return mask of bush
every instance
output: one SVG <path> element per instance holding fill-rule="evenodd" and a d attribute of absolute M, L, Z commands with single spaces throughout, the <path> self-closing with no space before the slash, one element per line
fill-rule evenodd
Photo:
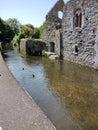
<path fill-rule="evenodd" d="M 42 52 L 42 56 L 46 56 L 46 53 L 45 52 L 47 51 L 43 50 Z"/>

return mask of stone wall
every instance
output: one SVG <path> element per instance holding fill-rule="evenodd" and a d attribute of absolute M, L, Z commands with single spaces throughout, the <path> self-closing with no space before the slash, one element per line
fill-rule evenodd
<path fill-rule="evenodd" d="M 55 51 L 58 55 L 62 54 L 64 59 L 77 63 L 87 66 L 95 68 L 98 68 L 98 0 L 69 0 L 65 5 L 63 1 L 64 0 L 58 0 L 57 2 L 47 15 L 46 18 L 46 28 L 44 29 L 43 36 L 43 40 L 48 44 L 46 45 L 50 48 L 48 50 L 51 48 L 50 43 L 53 42 L 55 43 Z M 57 15 L 59 11 L 62 11 L 63 13 L 63 17 L 62 19 L 58 18 L 58 15 Z"/>
<path fill-rule="evenodd" d="M 45 50 L 47 50 L 45 42 L 44 42 L 40 39 L 32 39 L 34 40 L 26 39 L 21 39 L 20 46 L 20 51 L 26 53 L 28 55 L 33 55 L 31 56 L 36 55 L 42 55 L 42 51 Z"/>
<path fill-rule="evenodd" d="M 53 43 L 54 43 L 55 47 L 55 51 L 54 52 L 59 55 L 60 55 L 60 36 L 61 28 L 62 20 L 63 19 L 59 18 L 58 14 L 60 10 L 61 11 L 63 15 L 63 8 L 64 4 L 63 0 L 58 0 L 57 2 L 47 15 L 46 18 L 46 26 L 44 30 L 42 39 L 47 43 L 47 45 L 48 51 L 52 51 L 51 50 L 50 44 Z"/>
<path fill-rule="evenodd" d="M 97 30 L 96 27 L 97 27 L 96 23 L 97 24 L 98 5 L 98 1 L 96 0 L 70 0 L 64 7 L 64 11 L 62 23 L 63 36 L 64 58 L 65 59 L 70 60 L 70 61 L 85 65 L 90 67 L 94 67 L 95 66 L 95 62 L 96 50 L 95 51 L 96 41 L 95 42 Z M 81 25 L 82 23 L 81 27 L 76 27 L 75 24 L 75 14 L 76 12 L 79 13 L 78 11 L 81 11 L 82 16 Z"/>
<path fill-rule="evenodd" d="M 98 71 L 98 25 L 97 25 L 96 38 L 95 51 L 96 51 L 95 60 L 94 58 L 95 62 L 95 67 Z"/>
<path fill-rule="evenodd" d="M 26 53 L 26 41 L 29 39 L 21 39 L 19 47 L 20 51 L 21 52 Z"/>

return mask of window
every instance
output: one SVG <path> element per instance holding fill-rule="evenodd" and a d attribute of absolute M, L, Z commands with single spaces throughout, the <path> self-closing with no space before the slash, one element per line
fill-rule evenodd
<path fill-rule="evenodd" d="M 80 27 L 81 29 L 82 25 L 82 13 L 80 12 L 76 12 L 75 15 L 75 27 Z"/>
<path fill-rule="evenodd" d="M 63 15 L 63 12 L 62 11 L 58 11 L 58 18 L 62 19 Z"/>

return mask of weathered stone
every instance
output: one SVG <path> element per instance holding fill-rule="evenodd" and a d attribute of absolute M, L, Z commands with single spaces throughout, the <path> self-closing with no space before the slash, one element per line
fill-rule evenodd
<path fill-rule="evenodd" d="M 47 43 L 48 52 L 49 51 L 53 50 L 51 51 L 54 52 L 60 56 L 60 40 L 61 36 L 60 35 L 61 31 L 60 31 L 62 27 L 62 19 L 58 17 L 59 12 L 62 12 L 63 15 L 63 8 L 64 4 L 63 0 L 59 0 L 50 11 L 47 15 L 46 18 L 46 28 L 44 30 L 42 39 Z"/>
<path fill-rule="evenodd" d="M 21 39 L 20 46 L 20 51 L 23 51 L 27 53 L 25 54 L 32 55 L 42 55 L 42 51 L 45 50 L 47 50 L 45 42 L 44 42 L 40 39 L 41 40 L 35 39 L 31 40 L 27 39 Z"/>
<path fill-rule="evenodd" d="M 95 61 L 95 54 L 96 52 L 94 48 L 96 43 L 95 41 L 96 35 L 96 18 L 97 14 L 95 13 L 98 8 L 96 5 L 98 5 L 98 2 L 95 0 L 76 0 L 70 0 L 64 7 L 64 12 L 62 26 L 63 36 L 64 52 L 64 59 L 67 59 L 71 61 L 75 61 L 77 63 L 85 65 L 90 67 L 94 67 Z M 80 11 L 82 15 L 81 26 L 76 27 L 75 24 L 76 13 L 78 13 L 79 15 Z M 75 49 L 72 49 L 75 44 L 77 44 L 78 50 L 78 54 L 76 57 L 74 53 L 75 51 Z M 72 34 L 68 32 L 72 31 Z M 71 41 L 72 44 L 70 45 L 70 41 Z M 68 31 L 65 33 L 66 29 Z M 71 46 L 69 48 L 68 44 L 69 45 Z M 69 51 L 69 54 L 66 52 Z"/>
<path fill-rule="evenodd" d="M 47 13 L 46 20 L 46 27 L 43 33 L 43 40 L 46 42 L 50 49 L 49 51 L 51 51 L 51 44 L 49 43 L 53 42 L 55 45 L 54 47 L 55 53 L 59 55 L 59 56 L 62 55 L 64 59 L 84 65 L 95 68 L 97 69 L 98 67 L 98 1 L 96 0 L 69 0 L 65 5 L 63 1 L 64 0 L 58 0 L 57 2 L 48 14 Z M 61 19 L 58 18 L 57 15 L 59 11 L 62 11 L 63 13 L 63 18 Z M 60 29 L 58 25 L 60 25 L 62 26 Z"/>
<path fill-rule="evenodd" d="M 97 28 L 97 32 L 96 41 L 95 48 L 96 52 L 95 59 L 95 67 L 98 71 L 98 25 Z"/>
<path fill-rule="evenodd" d="M 57 55 L 51 55 L 50 54 L 49 59 L 54 60 L 60 59 L 59 58 L 59 56 Z"/>
<path fill-rule="evenodd" d="M 45 55 L 48 57 L 52 55 L 55 55 L 55 53 L 51 52 L 47 52 L 46 50 Z"/>

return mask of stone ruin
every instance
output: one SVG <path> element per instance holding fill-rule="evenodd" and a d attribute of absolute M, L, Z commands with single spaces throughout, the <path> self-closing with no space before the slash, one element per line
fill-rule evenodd
<path fill-rule="evenodd" d="M 90 67 L 97 69 L 98 69 L 98 0 L 69 0 L 66 4 L 62 1 L 64 0 L 58 0 L 57 2 L 47 15 L 46 18 L 46 26 L 43 32 L 43 39 L 46 43 L 47 45 L 48 51 L 54 52 L 64 59 Z M 61 13 L 63 14 L 62 18 L 59 17 L 59 13 Z"/>
<path fill-rule="evenodd" d="M 46 20 L 46 26 L 43 32 L 43 36 L 42 38 L 47 44 L 48 51 L 52 52 L 56 52 L 56 54 L 60 55 L 61 51 L 60 47 L 61 48 L 60 40 L 61 38 L 62 22 L 62 19 L 58 17 L 59 12 L 63 14 L 63 10 L 64 4 L 63 0 L 59 0 L 54 6 L 48 14 L 47 13 Z"/>
<path fill-rule="evenodd" d="M 21 53 L 33 56 L 41 56 L 42 55 L 42 51 L 44 50 L 48 50 L 47 49 L 45 42 L 44 42 L 40 39 L 21 39 L 20 44 L 20 51 Z"/>

